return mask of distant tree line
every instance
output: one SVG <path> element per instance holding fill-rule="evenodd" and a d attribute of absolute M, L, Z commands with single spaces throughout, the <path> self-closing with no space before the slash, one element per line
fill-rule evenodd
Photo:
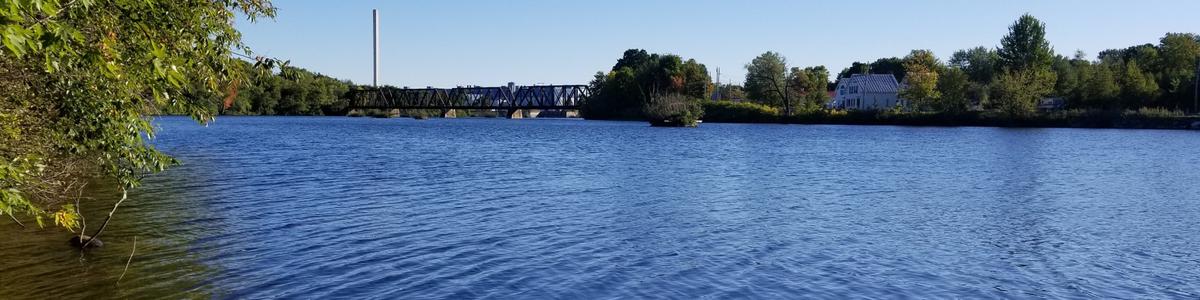
<path fill-rule="evenodd" d="M 1158 44 L 1148 44 L 1102 51 L 1094 60 L 1077 50 L 1071 57 L 1056 54 L 1045 37 L 1045 24 L 1030 15 L 1024 15 L 1010 26 L 1010 32 L 1002 39 L 999 48 L 977 47 L 956 51 L 946 63 L 939 62 L 929 50 L 915 50 L 903 58 L 882 58 L 870 63 L 856 62 L 838 74 L 840 79 L 853 74 L 892 74 L 907 86 L 901 97 L 909 100 L 912 109 L 924 111 L 960 111 L 974 105 L 1013 114 L 1034 113 L 1039 100 L 1045 97 L 1059 97 L 1065 99 L 1067 108 L 1103 110 L 1129 110 L 1148 107 L 1176 110 L 1198 110 L 1193 100 L 1200 56 L 1200 36 L 1192 33 L 1168 33 L 1160 39 Z"/>
<path fill-rule="evenodd" d="M 262 74 L 252 79 L 253 80 L 239 89 L 236 101 L 224 112 L 228 114 L 249 115 L 345 115 L 348 107 L 347 92 L 355 85 L 347 80 L 341 80 L 299 68 L 293 68 L 284 70 L 279 74 Z"/>
<path fill-rule="evenodd" d="M 1029 115 L 1036 112 L 1040 101 L 1049 97 L 1061 98 L 1065 103 L 1065 108 L 1098 111 L 1119 111 L 1149 108 L 1200 111 L 1194 101 L 1196 76 L 1200 69 L 1200 36 L 1192 33 L 1167 33 L 1158 43 L 1102 51 L 1094 60 L 1077 51 L 1070 58 L 1056 53 L 1045 36 L 1046 24 L 1027 13 L 1014 22 L 996 48 L 978 47 L 955 51 L 947 62 L 940 61 L 931 50 L 914 50 L 903 57 L 880 58 L 871 62 L 855 62 L 837 74 L 836 79 L 849 77 L 854 74 L 893 74 L 902 84 L 900 95 L 909 111 L 959 113 L 975 109 L 999 112 L 1008 115 Z M 641 116 L 639 108 L 656 92 L 683 93 L 698 99 L 708 99 L 716 91 L 716 100 L 749 102 L 775 108 L 785 116 L 823 110 L 836 83 L 829 80 L 830 72 L 823 66 L 800 67 L 789 66 L 786 58 L 777 52 L 768 51 L 751 60 L 745 67 L 747 72 L 743 85 L 727 84 L 712 86 L 703 64 L 671 55 L 648 54 L 643 50 L 629 50 L 608 73 L 598 73 L 592 84 L 594 96 L 585 111 L 585 118 L 636 118 Z M 713 108 L 745 108 L 750 106 L 713 105 Z"/>
<path fill-rule="evenodd" d="M 284 66 L 276 72 L 254 72 L 253 63 L 241 61 L 238 67 L 245 69 L 245 73 L 251 74 L 220 94 L 200 86 L 196 86 L 185 93 L 185 97 L 193 98 L 208 104 L 209 110 L 226 115 L 346 115 L 348 106 L 348 92 L 356 86 L 348 80 L 342 80 L 296 67 Z M 167 114 L 180 114 L 172 106 L 161 107 L 161 112 Z"/>
<path fill-rule="evenodd" d="M 955 51 L 945 63 L 929 50 L 913 50 L 904 57 L 887 57 L 868 62 L 856 62 L 837 73 L 835 80 L 857 74 L 893 74 L 902 84 L 900 95 L 909 111 L 958 113 L 978 109 L 1015 115 L 1036 113 L 1040 101 L 1049 97 L 1061 98 L 1069 109 L 1116 111 L 1149 108 L 1196 111 L 1200 109 L 1193 100 L 1200 56 L 1200 37 L 1192 33 L 1167 33 L 1157 43 L 1103 51 L 1093 60 L 1078 50 L 1070 57 L 1056 54 L 1045 36 L 1045 24 L 1027 13 L 1013 23 L 996 48 L 976 47 Z M 649 53 L 638 48 L 626 51 L 607 72 L 598 72 L 590 83 L 592 96 L 582 110 L 584 117 L 596 119 L 644 119 L 650 110 L 666 107 L 701 107 L 684 103 L 654 103 L 658 100 L 702 102 L 716 96 L 715 100 L 751 102 L 773 108 L 785 116 L 823 110 L 836 83 L 825 66 L 790 66 L 785 56 L 769 50 L 745 64 L 746 74 L 742 85 L 726 84 L 714 85 L 704 64 L 672 54 Z M 355 87 L 354 83 L 293 67 L 284 67 L 279 73 L 258 73 L 237 86 L 234 99 L 221 113 L 243 115 L 344 115 L 347 111 L 347 92 Z M 213 107 L 219 109 L 224 99 L 217 99 L 214 93 L 197 92 L 194 96 L 212 98 Z M 652 115 L 673 114 L 659 110 Z M 708 106 L 726 108 L 739 106 Z"/>

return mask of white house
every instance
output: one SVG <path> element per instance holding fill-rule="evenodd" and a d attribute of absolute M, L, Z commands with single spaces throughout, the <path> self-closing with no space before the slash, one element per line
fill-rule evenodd
<path fill-rule="evenodd" d="M 862 110 L 886 110 L 902 104 L 898 96 L 900 85 L 892 74 L 855 74 L 850 77 L 840 79 L 832 101 L 828 106 L 833 109 Z"/>

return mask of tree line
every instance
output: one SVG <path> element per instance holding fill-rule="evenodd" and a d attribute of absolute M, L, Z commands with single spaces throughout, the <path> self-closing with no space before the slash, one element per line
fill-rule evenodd
<path fill-rule="evenodd" d="M 910 109 L 921 111 L 938 111 L 961 112 L 973 106 L 1013 114 L 1035 113 L 1039 101 L 1046 97 L 1064 98 L 1066 108 L 1097 110 L 1124 110 L 1144 108 L 1198 111 L 1194 101 L 1196 76 L 1200 69 L 1200 37 L 1192 33 L 1168 33 L 1159 39 L 1159 44 L 1148 44 L 1101 51 L 1094 60 L 1079 50 L 1069 57 L 1056 53 L 1045 37 L 1046 24 L 1027 13 L 1013 23 L 997 48 L 978 47 L 955 51 L 947 62 L 939 61 L 930 50 L 914 50 L 903 58 L 882 58 L 870 63 L 855 62 L 839 74 L 839 79 L 854 74 L 892 74 L 905 84 L 900 97 L 909 101 Z"/>
<path fill-rule="evenodd" d="M 1065 100 L 1065 108 L 1102 111 L 1116 111 L 1146 108 L 1196 112 L 1200 109 L 1195 102 L 1197 75 L 1200 71 L 1200 36 L 1193 33 L 1167 33 L 1156 43 L 1102 51 L 1092 60 L 1079 50 L 1069 57 L 1057 53 L 1045 36 L 1046 24 L 1027 13 L 1015 21 L 995 48 L 981 46 L 955 51 L 945 63 L 929 50 L 913 50 L 904 57 L 887 57 L 868 62 L 854 62 L 836 75 L 837 80 L 856 74 L 893 74 L 902 85 L 899 97 L 905 100 L 904 110 L 918 112 L 958 113 L 979 109 L 1011 115 L 1031 115 L 1036 113 L 1040 101 L 1051 96 Z M 706 100 L 715 90 L 718 100 L 742 100 L 776 109 L 786 116 L 801 112 L 823 111 L 836 82 L 829 81 L 830 71 L 824 66 L 790 67 L 785 56 L 768 50 L 744 65 L 747 72 L 742 85 L 712 85 L 703 64 L 690 60 L 685 63 L 675 54 L 648 54 L 643 50 L 627 50 L 608 73 L 598 73 L 591 84 L 595 95 L 584 111 L 585 117 L 602 119 L 619 118 L 629 119 L 643 116 L 641 108 L 652 102 L 654 93 L 675 93 L 687 95 L 694 101 Z"/>
<path fill-rule="evenodd" d="M 231 85 L 222 91 L 215 91 L 199 85 L 190 85 L 183 96 L 193 102 L 202 103 L 206 109 L 215 114 L 230 115 L 279 115 L 283 116 L 308 115 L 343 115 L 347 113 L 349 92 L 357 87 L 352 81 L 339 79 L 297 67 L 285 65 L 267 72 L 258 71 L 253 62 L 238 60 L 235 64 L 246 76 L 235 85 Z M 158 114 L 177 115 L 186 114 L 173 106 L 166 105 L 159 107 Z"/>
<path fill-rule="evenodd" d="M 236 99 L 229 108 L 224 110 L 224 114 L 239 115 L 345 115 L 348 107 L 348 92 L 356 86 L 348 80 L 342 80 L 296 67 L 286 67 L 278 73 L 254 73 L 248 83 L 239 87 Z"/>

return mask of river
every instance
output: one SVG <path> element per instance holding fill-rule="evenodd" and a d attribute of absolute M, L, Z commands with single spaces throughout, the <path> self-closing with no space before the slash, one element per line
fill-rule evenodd
<path fill-rule="evenodd" d="M 1188 131 L 702 124 L 699 128 L 649 128 L 645 123 L 568 120 L 442 119 L 425 120 L 322 117 L 222 117 L 206 128 L 184 118 L 164 117 L 155 145 L 184 163 L 147 178 L 118 213 L 101 249 L 82 256 L 65 243 L 69 234 L 58 229 L 21 229 L 0 219 L 0 298 L 389 298 L 618 299 L 641 298 L 841 298 L 850 294 L 866 298 L 1198 298 L 1200 289 L 1200 132 Z M 99 185 L 90 194 L 104 199 L 84 202 L 93 227 L 111 202 L 112 192 Z M 123 271 L 135 238 L 137 247 L 128 271 Z"/>

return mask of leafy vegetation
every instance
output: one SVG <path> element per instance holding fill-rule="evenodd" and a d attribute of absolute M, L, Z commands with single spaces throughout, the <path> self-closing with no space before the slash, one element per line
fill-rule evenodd
<path fill-rule="evenodd" d="M 83 178 L 94 176 L 111 177 L 123 190 L 137 186 L 142 176 L 162 170 L 176 161 L 146 143 L 155 133 L 148 116 L 162 109 L 188 115 L 201 122 L 208 122 L 217 113 L 211 99 L 231 101 L 247 74 L 246 64 L 235 56 L 250 57 L 250 51 L 240 41 L 240 34 L 233 26 L 235 16 L 251 19 L 274 16 L 274 7 L 266 0 L 168 1 L 110 0 L 10 0 L 0 3 L 0 77 L 0 153 L 0 214 L 16 219 L 33 217 L 40 226 L 48 216 L 59 226 L 72 230 L 80 226 L 79 216 L 68 195 L 82 186 Z M 262 70 L 287 64 L 272 59 L 259 58 L 254 65 Z M 191 97 L 199 90 L 212 97 Z"/>
<path fill-rule="evenodd" d="M 590 85 L 593 94 L 580 111 L 588 119 L 645 119 L 646 107 L 658 105 L 652 100 L 667 95 L 678 94 L 693 99 L 704 99 L 709 95 L 712 89 L 711 79 L 705 66 L 692 59 L 685 61 L 678 55 L 666 54 L 651 54 L 639 49 L 631 49 L 626 51 L 608 73 L 598 72 Z"/>
<path fill-rule="evenodd" d="M 768 51 L 755 58 L 746 66 L 747 72 L 744 84 L 747 96 L 755 102 L 775 107 L 781 107 L 786 115 L 790 115 L 794 111 L 807 111 L 820 108 L 828 99 L 827 91 L 829 87 L 829 72 L 824 66 L 806 67 L 807 68 L 788 67 L 786 58 L 775 52 Z"/>
<path fill-rule="evenodd" d="M 225 114 L 236 115 L 346 115 L 348 111 L 347 93 L 355 86 L 352 82 L 334 78 L 300 68 L 286 67 L 277 73 L 256 72 L 240 87 L 235 99 L 230 107 L 222 112 Z M 246 64 L 246 68 L 252 67 Z"/>
<path fill-rule="evenodd" d="M 961 112 L 971 108 L 995 110 L 1008 115 L 1030 115 L 1036 113 L 1040 101 L 1049 97 L 1064 99 L 1069 109 L 1120 111 L 1148 108 L 1200 111 L 1194 99 L 1196 77 L 1200 70 L 1200 37 L 1192 33 L 1168 33 L 1157 43 L 1102 51 L 1095 60 L 1090 60 L 1080 51 L 1069 57 L 1057 54 L 1045 36 L 1046 24 L 1030 15 L 1024 15 L 1012 24 L 997 48 L 977 47 L 954 52 L 947 63 L 912 63 L 913 55 L 901 60 L 900 68 L 896 68 L 895 58 L 882 58 L 871 64 L 857 63 L 839 73 L 839 78 L 858 73 L 893 74 L 908 87 L 901 95 L 915 105 L 912 110 L 939 112 Z"/>
<path fill-rule="evenodd" d="M 712 101 L 702 103 L 705 121 L 718 122 L 753 123 L 766 122 L 778 122 L 781 115 L 777 109 L 766 105 L 748 102 Z"/>
<path fill-rule="evenodd" d="M 1012 115 L 999 111 L 972 111 L 955 113 L 945 112 L 861 111 L 836 111 L 822 110 L 800 113 L 790 117 L 781 117 L 778 122 L 797 124 L 830 124 L 875 125 L 944 126 L 1036 127 L 1098 128 L 1188 129 L 1194 122 L 1200 122 L 1200 117 L 1185 117 L 1181 112 L 1162 109 L 1147 109 L 1118 111 L 1100 110 L 1070 109 L 1071 110 L 1021 115 Z M 717 122 L 708 118 L 704 121 Z"/>
<path fill-rule="evenodd" d="M 651 97 L 650 101 L 644 104 L 642 115 L 654 125 L 657 126 L 680 127 L 696 127 L 704 112 L 699 104 L 701 100 L 680 94 L 670 94 L 670 95 Z"/>

